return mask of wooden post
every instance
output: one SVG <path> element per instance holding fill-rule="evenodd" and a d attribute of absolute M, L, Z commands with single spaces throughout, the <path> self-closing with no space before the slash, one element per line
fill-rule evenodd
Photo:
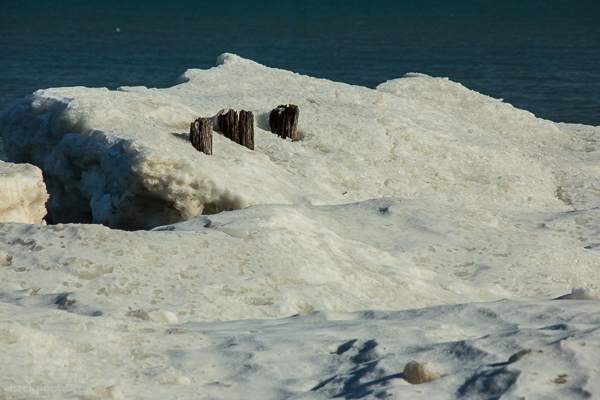
<path fill-rule="evenodd" d="M 297 132 L 297 128 L 299 116 L 299 110 L 298 106 L 291 104 L 286 105 L 281 105 L 271 111 L 269 118 L 270 129 L 272 133 L 276 133 L 284 139 L 289 137 L 294 141 L 298 141 Z"/>
<path fill-rule="evenodd" d="M 208 155 L 212 155 L 212 137 L 213 127 L 212 122 L 206 118 L 200 117 L 191 123 L 190 130 L 190 140 L 192 144 L 197 150 L 202 152 Z"/>
<path fill-rule="evenodd" d="M 220 132 L 228 138 L 236 143 L 240 143 L 239 134 L 239 126 L 238 115 L 236 111 L 232 109 L 223 110 L 217 119 Z"/>
<path fill-rule="evenodd" d="M 253 113 L 250 111 L 241 110 L 239 113 L 239 137 L 240 139 L 239 144 L 244 146 L 251 150 L 254 150 L 254 120 Z"/>

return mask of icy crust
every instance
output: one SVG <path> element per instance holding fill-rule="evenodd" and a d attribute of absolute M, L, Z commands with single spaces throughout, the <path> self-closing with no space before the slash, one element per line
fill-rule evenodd
<path fill-rule="evenodd" d="M 17 103 L 0 116 L 0 129 L 10 161 L 31 163 L 43 169 L 51 196 L 48 206 L 52 221 L 92 222 L 125 229 L 149 228 L 177 222 L 196 215 L 243 208 L 255 204 L 337 204 L 382 197 L 418 198 L 432 196 L 443 202 L 460 202 L 474 209 L 535 210 L 554 211 L 567 210 L 557 193 L 563 160 L 560 153 L 572 137 L 552 123 L 444 79 L 415 74 L 384 83 L 375 90 L 303 76 L 287 71 L 269 68 L 231 54 L 220 56 L 217 67 L 207 70 L 189 70 L 179 78 L 180 84 L 167 89 L 148 89 L 144 87 L 124 87 L 116 91 L 80 87 L 40 90 Z M 256 151 L 248 150 L 216 134 L 213 147 L 214 157 L 195 152 L 188 139 L 189 123 L 200 115 L 209 117 L 226 107 L 254 111 L 256 124 Z M 268 112 L 278 104 L 293 103 L 300 107 L 299 142 L 283 141 L 268 131 Z"/>
<path fill-rule="evenodd" d="M 0 161 L 0 222 L 19 222 L 33 224 L 40 224 L 45 223 L 43 219 L 47 212 L 45 204 L 48 197 L 42 175 L 42 171 L 38 168 L 32 165 L 26 164 L 16 164 Z"/>
<path fill-rule="evenodd" d="M 600 383 L 597 378 L 600 341 L 600 316 L 597 302 L 559 301 L 477 303 L 401 311 L 363 311 L 349 314 L 318 311 L 279 320 L 259 320 L 210 323 L 193 322 L 167 325 L 149 320 L 116 316 L 95 318 L 33 305 L 43 303 L 43 299 L 23 293 L 30 301 L 26 307 L 0 302 L 0 314 L 4 320 L 0 330 L 4 358 L 12 361 L 0 366 L 2 385 L 0 393 L 8 398 L 56 398 L 163 399 L 167 398 L 270 399 L 326 399 L 333 398 L 472 399 L 525 398 L 530 400 L 595 398 L 600 391 Z M 439 369 L 440 377 L 428 383 L 411 385 L 404 374 L 405 367 L 412 359 L 430 363 Z"/>

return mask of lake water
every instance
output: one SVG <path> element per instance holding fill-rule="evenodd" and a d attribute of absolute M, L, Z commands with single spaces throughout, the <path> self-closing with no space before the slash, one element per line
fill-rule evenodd
<path fill-rule="evenodd" d="M 317 77 L 372 87 L 411 71 L 446 77 L 479 92 L 495 97 L 553 121 L 600 125 L 600 2 L 596 1 L 347 1 L 132 1 L 7 1 L 0 11 L 0 111 L 36 89 L 60 86 L 118 87 L 140 85 L 151 87 L 171 86 L 178 75 L 190 68 L 211 68 L 220 53 L 230 52 L 263 64 Z"/>

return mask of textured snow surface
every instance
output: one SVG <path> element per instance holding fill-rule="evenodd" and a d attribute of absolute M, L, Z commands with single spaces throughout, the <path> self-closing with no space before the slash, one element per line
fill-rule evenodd
<path fill-rule="evenodd" d="M 40 224 L 44 222 L 43 219 L 47 212 L 45 205 L 48 196 L 42 176 L 42 171 L 38 168 L 32 165 L 7 163 L 0 160 L 0 222 L 20 222 L 34 224 Z M 2 144 L 0 141 L 0 149 Z"/>
<path fill-rule="evenodd" d="M 225 53 L 212 70 L 188 70 L 171 89 L 124 88 L 112 92 L 105 89 L 66 88 L 37 91 L 0 115 L 0 131 L 8 161 L 33 163 L 43 169 L 48 188 L 51 225 L 0 223 L 0 383 L 0 398 L 164 399 L 169 398 L 277 399 L 286 398 L 580 399 L 600 397 L 600 292 L 600 159 L 597 147 L 600 127 L 555 124 L 444 79 L 412 74 L 384 83 L 375 90 L 326 81 L 271 68 Z M 224 107 L 252 110 L 256 117 L 256 151 L 249 150 L 215 134 L 212 157 L 194 151 L 187 137 L 188 124 L 198 116 L 213 116 Z M 284 102 L 300 105 L 299 141 L 282 140 L 266 130 L 268 111 Z M 406 366 L 414 360 L 436 380 L 413 385 L 403 378 Z"/>
<path fill-rule="evenodd" d="M 412 399 L 521 399 L 592 399 L 600 390 L 599 372 L 600 312 L 597 302 L 554 300 L 544 301 L 475 303 L 402 311 L 362 311 L 350 314 L 318 311 L 281 319 L 252 320 L 212 323 L 198 322 L 170 325 L 135 318 L 98 316 L 88 317 L 54 303 L 54 299 L 22 292 L 23 298 L 0 303 L 1 320 L 0 337 L 4 361 L 0 367 L 3 395 L 8 398 L 164 399 L 168 398 L 249 399 L 405 398 Z M 412 360 L 432 363 L 439 369 L 441 377 L 431 382 L 411 386 L 404 378 L 404 367 Z"/>

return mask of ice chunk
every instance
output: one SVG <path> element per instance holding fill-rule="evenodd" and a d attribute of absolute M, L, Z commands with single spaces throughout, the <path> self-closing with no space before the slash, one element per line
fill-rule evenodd
<path fill-rule="evenodd" d="M 440 373 L 438 367 L 434 363 L 430 362 L 420 363 L 416 361 L 412 361 L 406 365 L 403 372 L 404 379 L 408 382 L 414 384 L 419 384 L 428 382 L 440 378 Z"/>
<path fill-rule="evenodd" d="M 0 161 L 0 222 L 19 222 L 35 224 L 41 224 L 45 221 L 43 219 L 47 212 L 45 205 L 46 201 L 49 197 L 46 191 L 46 187 L 43 181 L 42 172 L 39 168 L 29 164 L 16 164 Z"/>

